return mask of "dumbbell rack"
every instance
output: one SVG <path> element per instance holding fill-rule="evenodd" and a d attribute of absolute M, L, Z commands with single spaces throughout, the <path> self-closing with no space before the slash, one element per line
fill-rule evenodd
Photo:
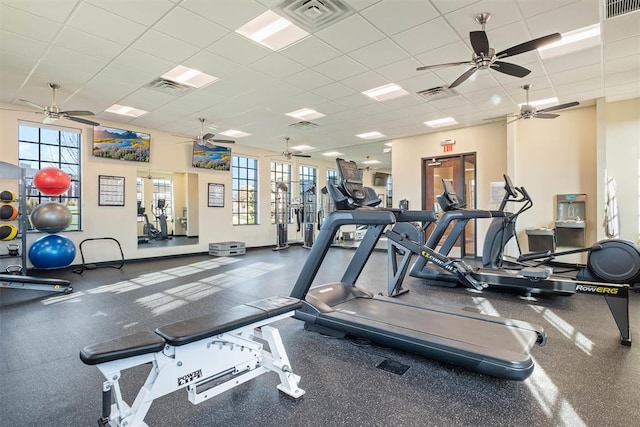
<path fill-rule="evenodd" d="M 0 178 L 18 180 L 18 190 L 17 197 L 19 214 L 17 219 L 18 223 L 18 234 L 21 242 L 20 253 L 20 264 L 15 267 L 20 267 L 19 271 L 10 272 L 0 274 L 0 287 L 9 288 L 39 290 L 54 292 L 70 293 L 73 289 L 67 280 L 27 276 L 27 231 L 29 227 L 27 210 L 26 193 L 26 178 L 25 169 L 9 163 L 0 161 Z"/>

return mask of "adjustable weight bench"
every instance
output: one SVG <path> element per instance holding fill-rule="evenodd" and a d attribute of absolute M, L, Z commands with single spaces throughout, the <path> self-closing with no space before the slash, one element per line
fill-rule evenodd
<path fill-rule="evenodd" d="M 143 420 L 155 399 L 182 388 L 186 388 L 189 400 L 194 404 L 200 403 L 269 371 L 277 373 L 281 381 L 277 388 L 284 393 L 297 399 L 305 393 L 297 386 L 301 378 L 292 372 L 290 363 L 278 330 L 268 324 L 291 316 L 302 305 L 300 300 L 288 297 L 271 297 L 234 307 L 228 311 L 215 313 L 159 327 L 154 332 L 143 331 L 83 348 L 80 353 L 80 358 L 86 365 L 95 365 L 107 380 L 103 384 L 102 416 L 98 421 L 100 426 L 134 427 L 147 425 Z M 147 378 L 130 407 L 123 399 L 119 383 L 121 371 L 148 363 L 152 364 Z M 268 349 L 264 347 L 263 342 L 268 343 Z M 226 376 L 232 377 L 221 383 Z"/>

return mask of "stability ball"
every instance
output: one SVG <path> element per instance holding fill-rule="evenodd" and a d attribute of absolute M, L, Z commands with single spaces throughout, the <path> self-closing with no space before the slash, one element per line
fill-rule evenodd
<path fill-rule="evenodd" d="M 67 206 L 57 202 L 48 202 L 39 205 L 34 208 L 30 216 L 33 227 L 40 231 L 48 233 L 57 233 L 67 228 L 72 223 L 72 215 Z"/>
<path fill-rule="evenodd" d="M 34 175 L 33 182 L 34 186 L 44 195 L 54 196 L 61 195 L 69 189 L 71 182 L 69 176 L 63 171 L 57 168 L 45 168 L 40 170 Z"/>
<path fill-rule="evenodd" d="M 50 234 L 37 239 L 31 246 L 28 253 L 30 260 L 34 267 L 44 269 L 49 269 L 66 267 L 72 263 L 76 254 L 76 249 L 74 243 L 68 238 L 62 235 Z"/>

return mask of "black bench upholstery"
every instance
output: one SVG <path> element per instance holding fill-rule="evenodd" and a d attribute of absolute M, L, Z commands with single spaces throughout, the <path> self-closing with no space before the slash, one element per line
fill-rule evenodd
<path fill-rule="evenodd" d="M 279 297 L 275 296 L 240 305 L 223 312 L 218 312 L 174 323 L 157 328 L 155 332 L 143 331 L 108 341 L 91 345 L 81 349 L 80 358 L 86 365 L 93 365 L 140 355 L 161 351 L 166 343 L 175 346 L 185 345 L 202 339 L 220 334 L 298 309 L 302 304 L 300 300 L 289 297 Z"/>
<path fill-rule="evenodd" d="M 164 339 L 153 332 L 146 331 L 142 331 L 133 334 L 121 337 L 108 341 L 87 346 L 80 351 L 80 358 L 86 365 L 94 365 L 115 360 L 161 351 L 165 344 Z"/>
<path fill-rule="evenodd" d="M 174 323 L 157 328 L 155 332 L 160 336 L 165 339 L 168 344 L 175 346 L 185 345 L 206 338 L 246 326 L 259 321 L 298 309 L 302 304 L 300 300 L 288 297 L 272 297 L 237 306 L 223 312 L 218 312 Z"/>

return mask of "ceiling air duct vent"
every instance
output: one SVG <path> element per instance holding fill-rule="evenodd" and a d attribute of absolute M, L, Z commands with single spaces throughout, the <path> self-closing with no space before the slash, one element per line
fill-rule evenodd
<path fill-rule="evenodd" d="M 301 121 L 288 125 L 291 127 L 301 129 L 313 128 L 318 127 L 318 125 L 314 123 L 307 121 Z"/>
<path fill-rule="evenodd" d="M 351 7 L 341 0 L 284 0 L 272 8 L 273 11 L 284 17 L 308 32 L 313 33 L 334 24 L 351 15 L 356 12 Z"/>
<path fill-rule="evenodd" d="M 162 78 L 158 78 L 145 85 L 146 89 L 147 88 L 176 96 L 180 96 L 192 90 L 193 87 L 175 82 L 167 79 Z"/>
<path fill-rule="evenodd" d="M 605 0 L 605 8 L 606 18 L 610 18 L 626 14 L 640 10 L 640 0 Z"/>
<path fill-rule="evenodd" d="M 440 86 L 438 87 L 432 88 L 424 90 L 417 92 L 417 94 L 427 101 L 431 101 L 450 97 L 459 95 L 454 89 L 450 89 L 445 87 Z"/>

